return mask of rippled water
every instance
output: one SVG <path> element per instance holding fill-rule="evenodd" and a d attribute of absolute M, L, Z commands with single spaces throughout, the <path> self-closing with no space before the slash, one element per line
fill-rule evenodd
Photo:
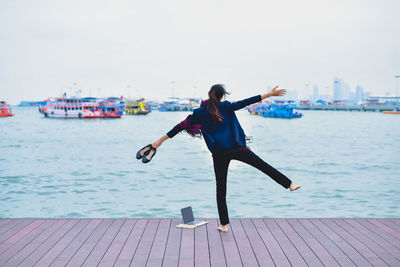
<path fill-rule="evenodd" d="M 180 208 L 191 205 L 196 217 L 218 217 L 215 196 L 215 181 L 211 156 L 203 140 L 180 134 L 164 143 L 151 162 L 146 165 L 135 159 L 136 151 L 166 133 L 173 125 L 186 117 L 188 112 L 154 112 L 146 116 L 125 116 L 121 119 L 68 120 L 43 118 L 35 108 L 14 108 L 16 117 L 0 119 L 0 217 L 180 217 Z M 295 182 L 304 186 L 295 193 L 285 189 L 254 168 L 238 161 L 232 161 L 229 169 L 227 202 L 230 217 L 400 217 L 400 144 L 400 116 L 371 113 L 317 111 L 303 111 L 304 117 L 296 120 L 274 119 L 251 115 L 242 109 L 237 115 L 247 135 L 254 136 L 254 141 L 249 147 L 267 162 L 284 173 Z"/>

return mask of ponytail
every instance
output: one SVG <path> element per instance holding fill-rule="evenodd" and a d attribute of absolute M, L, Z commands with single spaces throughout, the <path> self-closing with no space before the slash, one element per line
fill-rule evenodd
<path fill-rule="evenodd" d="M 209 92 L 209 100 L 207 106 L 207 110 L 210 116 L 211 116 L 211 120 L 216 124 L 222 122 L 223 117 L 221 113 L 219 112 L 218 107 L 219 99 L 226 95 L 227 93 L 223 85 L 221 84 L 217 84 L 212 86 Z"/>

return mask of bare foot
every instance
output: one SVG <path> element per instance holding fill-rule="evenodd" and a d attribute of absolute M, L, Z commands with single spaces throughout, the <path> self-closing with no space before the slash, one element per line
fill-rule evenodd
<path fill-rule="evenodd" d="M 293 183 L 292 182 L 289 188 L 290 188 L 290 191 L 293 191 L 298 189 L 302 186 L 300 185 L 296 185 Z"/>
<path fill-rule="evenodd" d="M 224 232 L 228 232 L 228 225 L 222 225 L 216 228 L 219 229 L 217 230 Z"/>

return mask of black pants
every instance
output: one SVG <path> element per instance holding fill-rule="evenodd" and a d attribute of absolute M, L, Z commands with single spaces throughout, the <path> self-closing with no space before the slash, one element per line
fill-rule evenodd
<path fill-rule="evenodd" d="M 228 168 L 229 164 L 232 159 L 241 161 L 250 165 L 258 169 L 266 174 L 286 189 L 290 187 L 291 181 L 287 177 L 277 170 L 268 164 L 260 158 L 248 148 L 243 146 L 234 146 L 227 149 L 217 151 L 213 153 L 213 160 L 214 168 L 216 179 L 216 197 L 220 222 L 223 226 L 229 223 L 228 212 L 226 202 L 226 194 L 227 176 Z"/>

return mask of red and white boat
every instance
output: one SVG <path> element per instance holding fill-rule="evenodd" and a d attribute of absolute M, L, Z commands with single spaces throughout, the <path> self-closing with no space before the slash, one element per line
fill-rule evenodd
<path fill-rule="evenodd" d="M 45 100 L 46 106 L 39 106 L 39 112 L 50 118 L 120 118 L 123 113 L 123 105 L 122 101 L 116 100 L 115 98 L 103 100 L 104 99 L 90 98 L 56 98 L 52 99 Z"/>
<path fill-rule="evenodd" d="M 7 117 L 14 116 L 14 114 L 12 114 L 12 111 L 10 106 L 4 101 L 0 101 L 0 117 Z"/>

